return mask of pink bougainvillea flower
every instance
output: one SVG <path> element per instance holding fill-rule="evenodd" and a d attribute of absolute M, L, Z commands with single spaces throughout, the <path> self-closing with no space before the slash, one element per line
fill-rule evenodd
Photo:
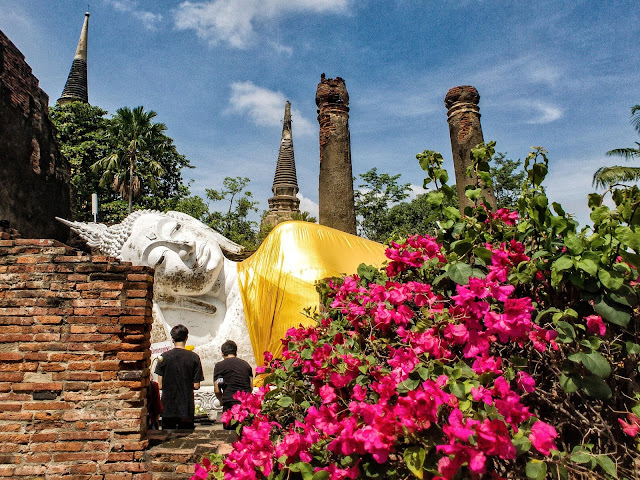
<path fill-rule="evenodd" d="M 640 431 L 640 417 L 632 413 L 628 413 L 626 418 L 630 421 L 628 422 L 618 418 L 618 421 L 621 425 L 624 433 L 632 437 L 637 436 Z"/>
<path fill-rule="evenodd" d="M 493 397 L 491 391 L 483 386 L 481 385 L 477 387 L 472 387 L 471 390 L 472 398 L 476 401 L 482 401 L 488 405 L 492 405 L 493 401 Z"/>
<path fill-rule="evenodd" d="M 209 473 L 209 469 L 202 466 L 196 462 L 195 466 L 194 473 L 191 478 L 191 480 L 206 480 L 208 477 Z"/>
<path fill-rule="evenodd" d="M 597 334 L 601 336 L 604 336 L 606 332 L 606 328 L 600 315 L 590 315 L 585 317 L 587 328 L 587 330 L 591 333 Z"/>
<path fill-rule="evenodd" d="M 545 455 L 549 455 L 551 449 L 557 450 L 554 440 L 558 435 L 557 430 L 552 426 L 542 421 L 538 421 L 533 425 L 531 434 L 528 437 L 534 447 L 541 453 Z"/>
<path fill-rule="evenodd" d="M 333 402 L 337 397 L 336 393 L 335 395 L 335 390 L 329 385 L 324 385 L 319 389 L 319 394 L 323 402 L 323 403 L 327 404 Z"/>
<path fill-rule="evenodd" d="M 491 356 L 483 356 L 482 358 L 478 358 L 473 364 L 472 367 L 473 371 L 480 375 L 486 373 L 490 373 L 501 374 L 502 370 L 500 369 L 501 365 L 501 359 L 499 356 L 498 358 Z"/>
<path fill-rule="evenodd" d="M 520 389 L 528 393 L 534 392 L 535 388 L 535 381 L 532 376 L 527 373 L 523 371 L 519 371 L 516 376 L 516 383 Z"/>

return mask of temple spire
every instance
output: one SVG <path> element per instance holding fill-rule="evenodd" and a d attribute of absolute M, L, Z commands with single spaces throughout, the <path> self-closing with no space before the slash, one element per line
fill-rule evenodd
<path fill-rule="evenodd" d="M 282 221 L 291 219 L 294 213 L 300 213 L 299 206 L 299 200 L 296 196 L 299 190 L 297 182 L 294 153 L 292 139 L 291 112 L 291 106 L 288 100 L 285 106 L 282 135 L 272 190 L 274 196 L 268 200 L 269 204 L 269 211 L 263 220 L 263 224 L 268 224 L 274 226 Z"/>
<path fill-rule="evenodd" d="M 77 101 L 88 103 L 87 65 L 88 26 L 90 12 L 86 12 L 84 21 L 71 69 L 65 86 L 62 94 L 58 101 L 60 104 Z"/>

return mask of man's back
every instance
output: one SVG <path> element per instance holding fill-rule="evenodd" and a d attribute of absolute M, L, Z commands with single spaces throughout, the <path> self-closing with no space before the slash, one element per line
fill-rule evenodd
<path fill-rule="evenodd" d="M 197 354 L 182 348 L 175 348 L 163 354 L 154 372 L 162 377 L 162 391 L 163 417 L 172 417 L 192 419 L 194 415 L 194 400 L 193 396 L 194 384 L 204 380 L 200 359 Z"/>
<path fill-rule="evenodd" d="M 250 392 L 252 383 L 253 372 L 251 366 L 245 361 L 237 357 L 231 356 L 216 364 L 214 370 L 214 383 L 219 379 L 223 379 L 223 384 L 222 405 L 233 403 L 233 396 L 236 392 L 241 391 Z"/>

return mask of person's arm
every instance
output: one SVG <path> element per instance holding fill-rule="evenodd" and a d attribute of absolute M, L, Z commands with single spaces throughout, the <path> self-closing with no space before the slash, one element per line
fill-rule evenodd
<path fill-rule="evenodd" d="M 163 387 L 163 377 L 160 375 L 158 375 L 158 386 L 161 391 Z"/>
<path fill-rule="evenodd" d="M 199 390 L 200 386 L 200 382 L 195 382 L 193 385 L 194 390 Z"/>
<path fill-rule="evenodd" d="M 222 401 L 222 392 L 217 381 L 214 381 L 214 393 L 220 402 Z"/>

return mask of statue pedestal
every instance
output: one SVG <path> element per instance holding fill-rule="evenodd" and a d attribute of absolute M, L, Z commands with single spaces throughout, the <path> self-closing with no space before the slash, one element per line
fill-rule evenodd
<path fill-rule="evenodd" d="M 203 386 L 198 390 L 194 391 L 194 397 L 195 405 L 200 407 L 208 412 L 210 417 L 216 418 L 216 417 L 222 410 L 222 406 L 219 401 L 215 395 L 213 386 Z"/>

